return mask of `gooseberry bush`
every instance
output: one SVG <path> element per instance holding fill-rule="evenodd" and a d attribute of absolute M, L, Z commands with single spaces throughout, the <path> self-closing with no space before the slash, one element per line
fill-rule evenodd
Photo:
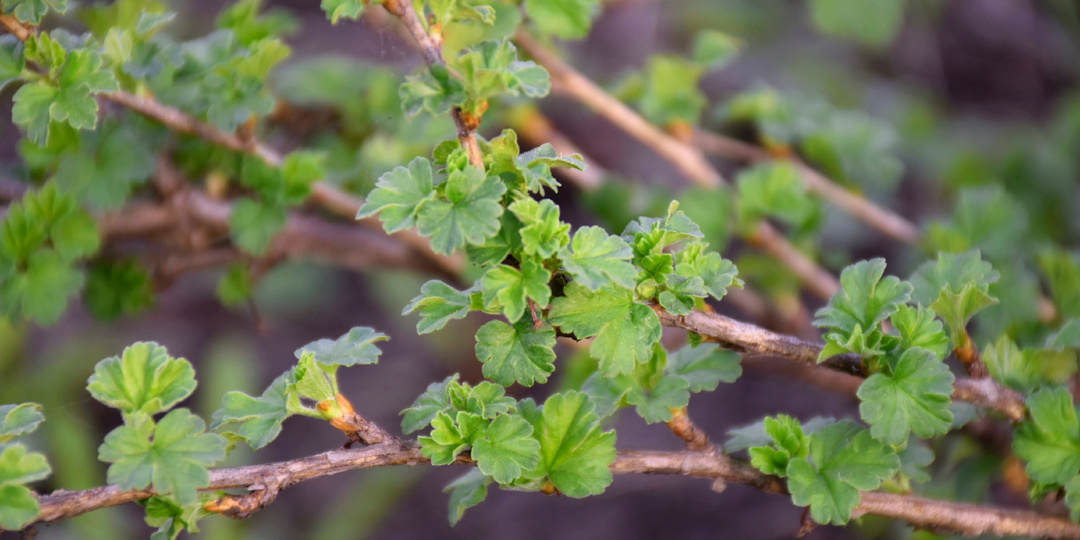
<path fill-rule="evenodd" d="M 751 86 L 711 106 L 701 81 L 731 63 L 746 44 L 728 33 L 703 28 L 682 51 L 652 56 L 645 66 L 603 89 L 552 52 L 559 44 L 586 37 L 602 6 L 594 0 L 321 0 L 327 25 L 362 27 L 360 20 L 378 20 L 425 62 L 410 74 L 332 57 L 285 65 L 295 18 L 247 0 L 225 6 L 211 32 L 183 41 L 172 30 L 176 16 L 157 0 L 71 5 L 63 0 L 4 0 L 0 17 L 0 84 L 11 88 L 20 162 L 0 193 L 0 314 L 14 324 L 54 325 L 78 304 L 103 321 L 153 310 L 156 295 L 186 273 L 224 267 L 216 293 L 227 306 L 250 305 L 259 282 L 279 263 L 309 257 L 347 268 L 390 267 L 432 278 L 410 294 L 401 315 L 419 315 L 416 334 L 440 333 L 456 319 L 476 319 L 474 376 L 455 374 L 433 382 L 402 411 L 400 430 L 378 425 L 355 408 L 337 370 L 377 363 L 388 328 L 355 327 L 337 339 L 319 339 L 295 350 L 296 362 L 259 394 L 230 390 L 206 419 L 182 406 L 197 388 L 195 368 L 157 343 L 140 340 L 96 364 L 81 391 L 120 414 L 96 451 L 109 486 L 85 491 L 41 491 L 53 451 L 34 433 L 52 412 L 32 401 L 0 406 L 0 530 L 17 531 L 130 501 L 142 505 L 155 538 L 175 538 L 212 514 L 244 519 L 271 504 L 292 484 L 362 468 L 421 464 L 458 466 L 463 474 L 447 487 L 450 523 L 484 501 L 492 487 L 576 498 L 602 495 L 618 473 L 682 474 L 779 493 L 807 511 L 791 532 L 882 515 L 937 534 L 1080 537 L 1080 421 L 1074 401 L 1080 333 L 1080 263 L 1061 231 L 1026 214 L 1075 198 L 1075 185 L 1039 185 L 1036 196 L 991 182 L 959 188 L 952 215 L 916 226 L 872 199 L 894 189 L 903 172 L 894 129 L 875 117 L 767 86 Z M 725 391 L 742 376 L 742 357 L 769 356 L 792 362 L 800 379 L 838 371 L 858 409 L 849 417 L 798 417 L 785 410 L 729 432 L 718 444 L 690 419 L 692 394 Z M 583 104 L 650 149 L 696 186 L 670 197 L 656 187 L 641 195 L 577 151 L 543 119 L 535 102 L 555 93 Z M 812 22 L 824 34 L 881 47 L 898 33 L 904 2 L 879 2 L 873 10 L 822 0 L 807 4 Z M 236 449 L 259 450 L 290 431 L 282 423 L 294 414 L 321 420 L 344 433 L 344 448 L 259 466 L 226 467 Z M 822 244 L 831 207 L 907 247 L 903 257 L 858 260 Z M 613 424 L 623 408 L 648 424 L 666 423 L 685 451 L 623 449 Z M 959 492 L 975 473 L 958 474 L 954 440 L 966 441 L 965 453 L 983 455 L 979 493 Z M 998 476 L 1031 505 L 994 506 L 990 479 Z M 730 183 L 704 152 L 741 166 Z M 1075 108 L 1060 130 L 1080 134 Z M 386 111 L 403 111 L 402 122 L 381 122 Z M 1006 432 L 1006 443 L 994 446 L 987 432 Z M 820 305 L 809 323 L 803 303 Z M 750 141 L 717 135 L 724 128 Z"/>

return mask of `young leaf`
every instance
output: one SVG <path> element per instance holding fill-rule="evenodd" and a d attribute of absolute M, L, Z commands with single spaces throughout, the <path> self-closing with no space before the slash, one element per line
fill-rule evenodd
<path fill-rule="evenodd" d="M 113 320 L 123 315 L 133 315 L 153 305 L 154 299 L 151 275 L 135 258 L 111 264 L 96 264 L 89 270 L 85 291 L 86 307 L 100 320 Z"/>
<path fill-rule="evenodd" d="M 510 204 L 508 208 L 525 226 L 520 230 L 522 245 L 526 254 L 538 256 L 543 259 L 549 258 L 567 245 L 570 239 L 569 235 L 570 225 L 559 221 L 559 208 L 549 199 L 545 199 L 539 202 L 531 198 L 524 198 Z"/>
<path fill-rule="evenodd" d="M 673 418 L 672 409 L 679 409 L 688 405 L 690 394 L 688 381 L 682 377 L 670 375 L 665 375 L 647 392 L 639 386 L 632 387 L 626 397 L 627 403 L 636 406 L 636 411 L 647 423 L 668 422 Z"/>
<path fill-rule="evenodd" d="M 122 489 L 144 489 L 149 485 L 160 494 L 172 494 L 182 506 L 196 499 L 196 489 L 208 486 L 210 479 L 207 469 L 225 456 L 226 439 L 218 435 L 205 433 L 205 422 L 185 409 L 176 409 L 165 415 L 153 428 L 151 434 L 147 435 L 128 425 L 120 426 L 106 435 L 105 441 L 99 448 L 99 459 L 110 463 L 107 474 L 108 482 Z"/>
<path fill-rule="evenodd" d="M 733 453 L 753 447 L 771 444 L 774 440 L 769 434 L 766 428 L 765 421 L 770 417 L 766 417 L 761 420 L 749 425 L 729 430 L 726 434 L 731 438 L 722 446 L 725 453 Z M 815 417 L 801 424 L 802 433 L 809 435 L 823 428 L 836 423 L 835 419 L 831 417 Z M 785 416 L 781 415 L 776 418 Z"/>
<path fill-rule="evenodd" d="M 46 419 L 42 413 L 42 406 L 36 403 L 24 403 L 17 405 L 0 405 L 0 445 L 8 443 L 16 437 L 33 432 Z"/>
<path fill-rule="evenodd" d="M 197 520 L 210 514 L 204 507 L 205 501 L 196 500 L 186 505 L 179 505 L 169 497 L 153 496 L 140 502 L 146 509 L 145 520 L 147 524 L 158 529 L 150 536 L 150 540 L 175 540 L 181 532 L 198 533 Z"/>
<path fill-rule="evenodd" d="M 882 279 L 886 264 L 884 259 L 879 258 L 868 261 L 863 261 L 845 268 L 841 275 L 841 289 L 832 297 L 827 305 L 816 312 L 814 326 L 830 328 L 834 331 L 826 339 L 831 343 L 839 343 L 850 338 L 857 328 L 863 333 L 876 332 L 880 330 L 880 323 L 887 318 L 909 299 L 913 287 L 893 276 Z M 823 351 L 822 359 L 826 357 Z"/>
<path fill-rule="evenodd" d="M 902 23 L 905 3 L 901 0 L 873 0 L 853 6 L 840 0 L 812 0 L 809 5 L 814 23 L 821 31 L 837 37 L 859 41 L 868 45 L 879 46 L 887 45 L 895 36 Z"/>
<path fill-rule="evenodd" d="M 230 230 L 233 241 L 242 249 L 253 255 L 261 255 L 269 245 L 273 238 L 285 225 L 287 217 L 285 209 L 252 200 L 248 198 L 242 198 L 235 203 L 229 219 Z"/>
<path fill-rule="evenodd" d="M 517 218 L 510 212 L 504 212 L 500 219 L 500 228 L 498 233 L 494 236 L 477 245 L 466 245 L 466 252 L 469 259 L 478 266 L 484 267 L 502 263 L 510 253 L 515 252 L 520 253 L 522 249 L 522 243 L 520 235 L 520 230 L 523 226 Z"/>
<path fill-rule="evenodd" d="M 633 255 L 631 248 L 625 241 L 618 237 L 609 235 L 599 226 L 580 227 L 575 233 L 569 247 L 562 248 L 559 253 L 559 257 L 576 282 L 595 292 L 611 282 L 627 288 L 634 287 L 637 271 L 629 261 Z"/>
<path fill-rule="evenodd" d="M 479 245 L 499 231 L 500 217 L 503 212 L 500 200 L 506 188 L 498 178 L 488 176 L 480 169 L 470 165 L 463 171 L 452 171 L 445 184 L 445 196 L 447 200 L 431 199 L 421 202 L 417 210 L 417 228 L 423 236 L 431 236 L 432 249 L 437 253 L 448 255 L 467 243 Z"/>
<path fill-rule="evenodd" d="M 23 43 L 13 35 L 0 36 L 0 90 L 20 77 L 25 66 L 24 47 Z"/>
<path fill-rule="evenodd" d="M 403 418 L 401 425 L 403 434 L 409 434 L 429 426 L 439 411 L 447 410 L 451 407 L 448 395 L 448 387 L 453 384 L 457 384 L 458 375 L 454 374 L 440 382 L 432 383 L 425 390 L 414 402 L 410 407 L 402 411 Z"/>
<path fill-rule="evenodd" d="M 717 252 L 705 251 L 709 244 L 702 242 L 690 244 L 676 255 L 675 268 L 677 275 L 685 277 L 699 277 L 703 282 L 705 290 L 717 300 L 721 300 L 726 295 L 728 287 L 743 287 L 743 281 L 738 278 L 738 270 L 732 262 L 722 257 Z"/>
<path fill-rule="evenodd" d="M 565 296 L 553 300 L 549 315 L 550 324 L 561 328 L 565 332 L 572 332 L 580 339 L 597 336 L 590 347 L 590 354 L 599 361 L 600 369 L 609 376 L 632 372 L 636 365 L 647 361 L 651 358 L 653 345 L 660 339 L 661 327 L 659 319 L 653 309 L 633 301 L 633 291 L 613 285 L 607 286 L 597 291 L 591 291 L 573 281 L 565 289 Z"/>
<path fill-rule="evenodd" d="M 460 292 L 439 280 L 430 280 L 421 287 L 420 295 L 412 299 L 402 311 L 402 316 L 419 310 L 421 318 L 417 325 L 417 334 L 426 334 L 442 328 L 451 320 L 464 318 L 473 308 L 471 300 L 472 293 L 475 292 L 475 287 Z"/>
<path fill-rule="evenodd" d="M 335 26 L 341 18 L 345 18 L 354 20 L 358 20 L 365 6 L 369 2 L 362 0 L 321 0 L 321 9 L 326 12 L 328 18 Z"/>
<path fill-rule="evenodd" d="M 941 322 L 935 319 L 935 313 L 930 309 L 922 305 L 915 307 L 901 305 L 891 316 L 890 321 L 900 334 L 900 346 L 905 349 L 915 347 L 920 347 L 933 353 L 938 359 L 944 359 L 949 350 L 949 340 L 944 331 Z"/>
<path fill-rule="evenodd" d="M 481 416 L 459 410 L 454 417 L 440 410 L 431 423 L 433 429 L 430 436 L 423 436 L 418 439 L 421 445 L 421 453 L 430 459 L 433 465 L 445 465 L 453 463 L 456 456 L 469 447 L 472 442 L 484 436 L 489 425 Z"/>
<path fill-rule="evenodd" d="M 703 298 L 708 294 L 704 287 L 704 283 L 701 277 L 695 275 L 688 277 L 679 277 L 663 291 L 659 295 L 658 299 L 661 306 L 666 310 L 676 315 L 687 315 L 694 309 L 698 298 Z"/>
<path fill-rule="evenodd" d="M 0 255 L 0 311 L 16 319 L 22 317 L 34 320 L 41 324 L 51 324 L 57 321 L 66 310 L 68 301 L 83 286 L 83 275 L 60 257 L 55 250 L 40 250 L 32 253 L 27 260 L 24 272 L 5 271 L 3 257 Z"/>
<path fill-rule="evenodd" d="M 368 327 L 355 327 L 342 336 L 335 340 L 321 339 L 306 345 L 295 351 L 295 356 L 299 359 L 308 353 L 312 354 L 317 362 L 327 365 L 348 366 L 377 363 L 381 352 L 374 342 L 387 340 L 389 337 Z"/>
<path fill-rule="evenodd" d="M 794 503 L 801 506 L 809 505 L 812 518 L 820 524 L 844 524 L 850 520 L 852 511 L 857 507 L 861 499 L 859 491 L 875 489 L 886 479 L 894 474 L 900 467 L 899 458 L 892 449 L 873 439 L 868 431 L 860 428 L 850 421 L 844 421 L 824 428 L 811 435 L 808 457 L 792 457 L 787 468 L 789 489 Z"/>
<path fill-rule="evenodd" d="M 742 375 L 742 369 L 740 364 L 741 356 L 734 351 L 720 350 L 718 344 L 702 344 L 695 347 L 687 345 L 668 356 L 666 370 L 668 374 L 679 376 L 688 382 L 688 388 L 690 392 L 714 391 L 720 382 L 733 383 Z"/>
<path fill-rule="evenodd" d="M 193 368 L 186 359 L 170 357 L 165 348 L 153 342 L 137 342 L 125 348 L 121 355 L 107 358 L 99 362 L 88 380 L 87 389 L 97 401 L 119 410 L 126 416 L 139 414 L 147 417 L 170 409 L 192 393 L 196 385 Z"/>
<path fill-rule="evenodd" d="M 524 6 L 530 20 L 534 23 L 541 34 L 554 36 L 564 39 L 572 39 L 581 38 L 588 34 L 592 24 L 592 20 L 598 13 L 599 4 L 598 0 L 527 0 Z"/>
<path fill-rule="evenodd" d="M 785 415 L 780 415 L 775 418 L 765 417 L 763 424 L 765 433 L 773 444 L 766 446 L 756 446 L 748 448 L 748 452 L 751 458 L 751 464 L 756 468 L 767 474 L 786 476 L 789 462 L 793 458 L 807 458 L 809 451 L 810 438 L 804 431 L 798 420 Z"/>
<path fill-rule="evenodd" d="M 399 97 L 402 109 L 407 117 L 411 118 L 416 116 L 422 109 L 436 116 L 444 114 L 453 106 L 459 105 L 466 101 L 465 89 L 461 82 L 450 74 L 449 70 L 444 66 L 436 64 L 431 66 L 419 76 L 406 76 L 406 82 L 399 87 Z"/>
<path fill-rule="evenodd" d="M 555 352 L 552 350 L 555 344 L 555 333 L 549 324 L 543 323 L 537 330 L 528 319 L 522 319 L 512 326 L 500 321 L 490 321 L 480 328 L 476 335 L 476 356 L 484 365 L 483 370 L 484 376 L 504 386 L 509 386 L 516 382 L 527 388 L 537 382 L 545 383 L 554 369 Z"/>
<path fill-rule="evenodd" d="M 506 265 L 498 265 L 488 270 L 480 280 L 483 288 L 482 295 L 485 307 L 489 309 L 501 303 L 503 313 L 510 322 L 517 322 L 525 312 L 527 300 L 532 299 L 541 310 L 546 307 L 550 301 L 551 291 L 548 284 L 552 274 L 540 264 L 531 259 L 525 259 L 520 266 L 520 270 Z"/>
<path fill-rule="evenodd" d="M 210 429 L 227 435 L 232 434 L 246 441 L 254 451 L 272 442 L 280 432 L 282 423 L 290 414 L 286 407 L 287 386 L 295 381 L 291 370 L 275 379 L 259 398 L 253 397 L 238 391 L 230 391 L 223 396 L 221 409 L 215 411 Z"/>
<path fill-rule="evenodd" d="M 25 447 L 20 444 L 0 445 L 0 529 L 19 530 L 39 516 L 39 508 L 37 498 L 24 484 L 45 478 L 49 475 L 51 469 L 43 454 L 35 452 L 27 452 Z"/>
<path fill-rule="evenodd" d="M 433 174 L 430 162 L 422 157 L 416 157 L 407 167 L 399 166 L 380 176 L 375 188 L 371 191 L 356 217 L 360 219 L 379 213 L 385 230 L 390 233 L 414 226 L 419 204 L 434 197 Z"/>
<path fill-rule="evenodd" d="M 800 171 L 788 162 L 771 162 L 752 167 L 740 173 L 736 179 L 738 190 L 737 204 L 740 226 L 745 230 L 750 230 L 762 219 L 768 217 L 779 218 L 801 229 L 807 226 L 816 218 L 819 211 L 819 205 L 813 198 L 808 196 Z"/>
<path fill-rule="evenodd" d="M 871 426 L 870 432 L 874 438 L 886 443 L 897 446 L 904 444 L 910 432 L 925 438 L 944 433 L 950 429 L 953 418 L 950 408 L 950 398 L 954 376 L 935 354 L 918 346 L 906 350 L 893 367 L 891 374 L 881 372 L 870 376 L 859 388 L 858 396 L 862 401 L 860 408 L 861 417 Z"/>
<path fill-rule="evenodd" d="M 540 411 L 530 400 L 522 403 L 521 412 L 533 424 L 534 436 L 540 441 L 540 457 L 537 467 L 529 472 L 530 476 L 541 478 L 546 475 L 560 492 L 568 496 L 577 498 L 601 493 L 613 479 L 609 468 L 616 458 L 614 431 L 603 432 L 597 415 L 593 413 L 594 406 L 585 394 L 580 392 L 569 392 L 549 397 Z"/>
<path fill-rule="evenodd" d="M 450 483 L 443 491 L 450 491 L 449 504 L 449 520 L 451 525 L 455 525 L 462 517 L 466 509 L 477 505 L 485 499 L 488 491 L 488 485 L 492 482 L 491 478 L 483 473 L 478 469 L 474 469 Z"/>
<path fill-rule="evenodd" d="M 495 418 L 488 427 L 484 436 L 473 440 L 472 457 L 477 460 L 477 464 L 481 472 L 500 483 L 508 483 L 522 475 L 523 471 L 533 469 L 537 465 L 540 447 L 538 440 L 533 437 L 533 426 L 519 415 L 502 414 Z"/>
<path fill-rule="evenodd" d="M 1027 463 L 1026 471 L 1034 481 L 1042 483 L 1067 484 L 1080 472 L 1080 421 L 1070 394 L 1064 387 L 1058 387 L 1038 391 L 1027 399 L 1030 419 L 1023 422 L 1015 432 L 1013 443 L 1013 452 Z"/>
<path fill-rule="evenodd" d="M 997 299 L 989 295 L 988 289 L 990 284 L 998 281 L 999 275 L 988 262 L 982 261 L 979 250 L 973 250 L 966 253 L 939 253 L 936 261 L 929 261 L 920 266 L 910 280 L 914 288 L 912 298 L 921 304 L 929 306 L 944 320 L 957 347 L 963 344 L 967 322 L 982 308 L 997 303 Z"/>

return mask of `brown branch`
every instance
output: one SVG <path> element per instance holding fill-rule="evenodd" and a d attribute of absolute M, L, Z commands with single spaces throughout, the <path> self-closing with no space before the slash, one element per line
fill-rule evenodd
<path fill-rule="evenodd" d="M 872 514 L 903 520 L 917 527 L 938 531 L 975 536 L 983 534 L 1032 536 L 1050 538 L 1075 538 L 1080 536 L 1080 525 L 1061 517 L 1044 515 L 1032 511 L 991 508 L 969 504 L 948 502 L 912 496 L 875 492 L 862 492 L 862 501 L 855 515 Z M 257 500 L 248 509 L 252 511 L 272 500 L 280 490 L 304 481 L 360 469 L 429 463 L 415 445 L 394 440 L 358 449 L 341 449 L 284 462 L 215 470 L 211 471 L 209 490 L 240 488 L 251 489 Z M 743 461 L 713 452 L 701 451 L 665 452 L 664 451 L 621 451 L 611 469 L 614 474 L 655 474 L 678 475 L 718 480 L 750 486 L 768 493 L 787 494 L 783 479 L 761 473 Z M 152 491 L 125 491 L 111 486 L 82 491 L 59 491 L 39 497 L 40 514 L 37 522 L 52 522 L 102 508 L 140 500 L 153 495 Z M 471 464 L 472 460 L 463 453 L 455 463 Z M 263 491 L 273 492 L 268 498 Z"/>
<path fill-rule="evenodd" d="M 817 365 L 823 345 L 776 333 L 719 315 L 696 310 L 685 316 L 675 316 L 655 304 L 653 308 L 665 326 L 684 328 L 702 335 L 728 348 L 751 355 L 773 356 L 811 365 Z M 1015 422 L 1024 419 L 1026 409 L 1022 395 L 1001 385 L 992 379 L 973 379 L 961 378 L 954 382 L 953 398 L 998 411 Z M 863 376 L 861 360 L 857 355 L 838 355 L 825 360 L 821 365 L 835 370 Z"/>
<path fill-rule="evenodd" d="M 30 37 L 34 35 L 34 31 L 33 27 L 22 23 L 14 17 L 10 15 L 0 15 L 0 24 L 10 33 L 16 36 L 21 41 L 27 41 Z"/>
<path fill-rule="evenodd" d="M 809 189 L 885 235 L 910 245 L 918 245 L 921 241 L 921 233 L 916 225 L 890 210 L 881 207 L 862 196 L 851 192 L 838 185 L 822 174 L 799 160 L 791 161 L 802 174 Z M 695 143 L 707 153 L 724 158 L 747 163 L 771 160 L 775 157 L 762 148 L 727 137 L 698 129 L 695 133 Z"/>
<path fill-rule="evenodd" d="M 580 102 L 647 146 L 669 162 L 694 183 L 706 187 L 717 187 L 724 184 L 724 179 L 695 146 L 686 143 L 658 129 L 637 113 L 610 95 L 523 31 L 519 31 L 513 39 L 550 73 L 553 90 L 558 91 Z M 749 240 L 786 265 L 812 293 L 823 299 L 829 299 L 840 287 L 837 279 L 796 249 L 774 227 L 762 221 Z"/>

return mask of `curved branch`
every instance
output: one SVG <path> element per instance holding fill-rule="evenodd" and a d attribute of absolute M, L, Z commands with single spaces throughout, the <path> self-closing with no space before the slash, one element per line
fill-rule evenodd
<path fill-rule="evenodd" d="M 805 364 L 817 365 L 823 345 L 776 333 L 750 324 L 737 321 L 721 315 L 696 310 L 685 316 L 674 315 L 655 304 L 654 309 L 664 326 L 683 328 L 698 333 L 723 346 L 746 354 L 778 357 Z M 954 382 L 953 398 L 997 411 L 1014 421 L 1021 421 L 1027 411 L 1023 396 L 991 379 L 975 379 L 961 378 Z M 856 355 L 838 355 L 821 362 L 822 366 L 864 377 L 860 358 Z"/>
<path fill-rule="evenodd" d="M 1044 515 L 1033 511 L 992 508 L 969 504 L 948 502 L 913 496 L 878 492 L 864 492 L 855 515 L 872 514 L 903 520 L 918 527 L 974 536 L 983 534 L 1032 536 L 1050 538 L 1075 538 L 1080 536 L 1080 525 L 1061 517 Z M 216 470 L 211 471 L 211 483 L 205 490 L 248 488 L 279 490 L 300 482 L 359 469 L 429 463 L 415 444 L 398 441 L 390 441 L 359 449 L 341 449 L 284 462 Z M 614 474 L 660 474 L 690 476 L 746 485 L 768 493 L 787 494 L 783 479 L 761 473 L 744 461 L 709 451 L 639 451 L 620 451 L 611 469 Z M 37 522 L 52 522 L 102 508 L 136 501 L 153 495 L 153 491 L 123 491 L 112 485 L 83 491 L 59 491 L 38 497 L 41 513 Z M 470 464 L 473 460 L 461 454 L 455 463 Z"/>

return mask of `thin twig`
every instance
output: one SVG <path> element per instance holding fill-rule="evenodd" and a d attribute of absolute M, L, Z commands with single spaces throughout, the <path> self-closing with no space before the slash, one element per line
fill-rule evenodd
<path fill-rule="evenodd" d="M 945 532 L 975 536 L 983 534 L 1032 536 L 1050 538 L 1080 538 L 1080 525 L 1061 517 L 1044 515 L 1030 510 L 1011 510 L 935 500 L 915 496 L 863 491 L 861 503 L 855 515 L 872 514 L 903 520 L 915 526 Z M 365 468 L 421 464 L 429 462 L 414 444 L 391 441 L 363 448 L 335 450 L 290 461 L 243 467 L 212 470 L 208 490 L 241 488 L 266 489 L 269 485 L 278 490 L 304 481 Z M 788 493 L 781 478 L 763 474 L 743 461 L 713 452 L 621 451 L 611 469 L 614 474 L 668 474 L 713 479 L 750 486 L 765 492 L 783 494 Z M 98 509 L 140 500 L 153 495 L 153 491 L 124 491 L 112 485 L 83 491 L 59 491 L 38 497 L 41 511 L 37 522 L 52 522 Z M 471 464 L 472 460 L 461 454 L 456 463 Z"/>
<path fill-rule="evenodd" d="M 807 187 L 824 198 L 885 235 L 910 245 L 918 245 L 921 241 L 921 233 L 916 225 L 892 211 L 881 207 L 862 196 L 851 192 L 841 187 L 822 174 L 799 160 L 791 161 L 802 174 Z M 695 133 L 695 141 L 700 148 L 711 155 L 742 162 L 754 162 L 771 160 L 775 158 L 762 148 L 727 137 L 698 129 Z"/>
<path fill-rule="evenodd" d="M 776 333 L 719 315 L 696 310 L 685 316 L 676 316 L 657 306 L 652 306 L 665 326 L 684 328 L 710 338 L 728 348 L 751 355 L 774 356 L 806 364 L 817 365 L 823 345 Z M 998 411 L 1015 422 L 1024 419 L 1026 409 L 1022 395 L 1001 385 L 992 379 L 975 379 L 961 378 L 954 382 L 953 398 Z M 863 376 L 861 362 L 857 355 L 838 355 L 823 361 L 821 365 L 836 370 Z"/>

